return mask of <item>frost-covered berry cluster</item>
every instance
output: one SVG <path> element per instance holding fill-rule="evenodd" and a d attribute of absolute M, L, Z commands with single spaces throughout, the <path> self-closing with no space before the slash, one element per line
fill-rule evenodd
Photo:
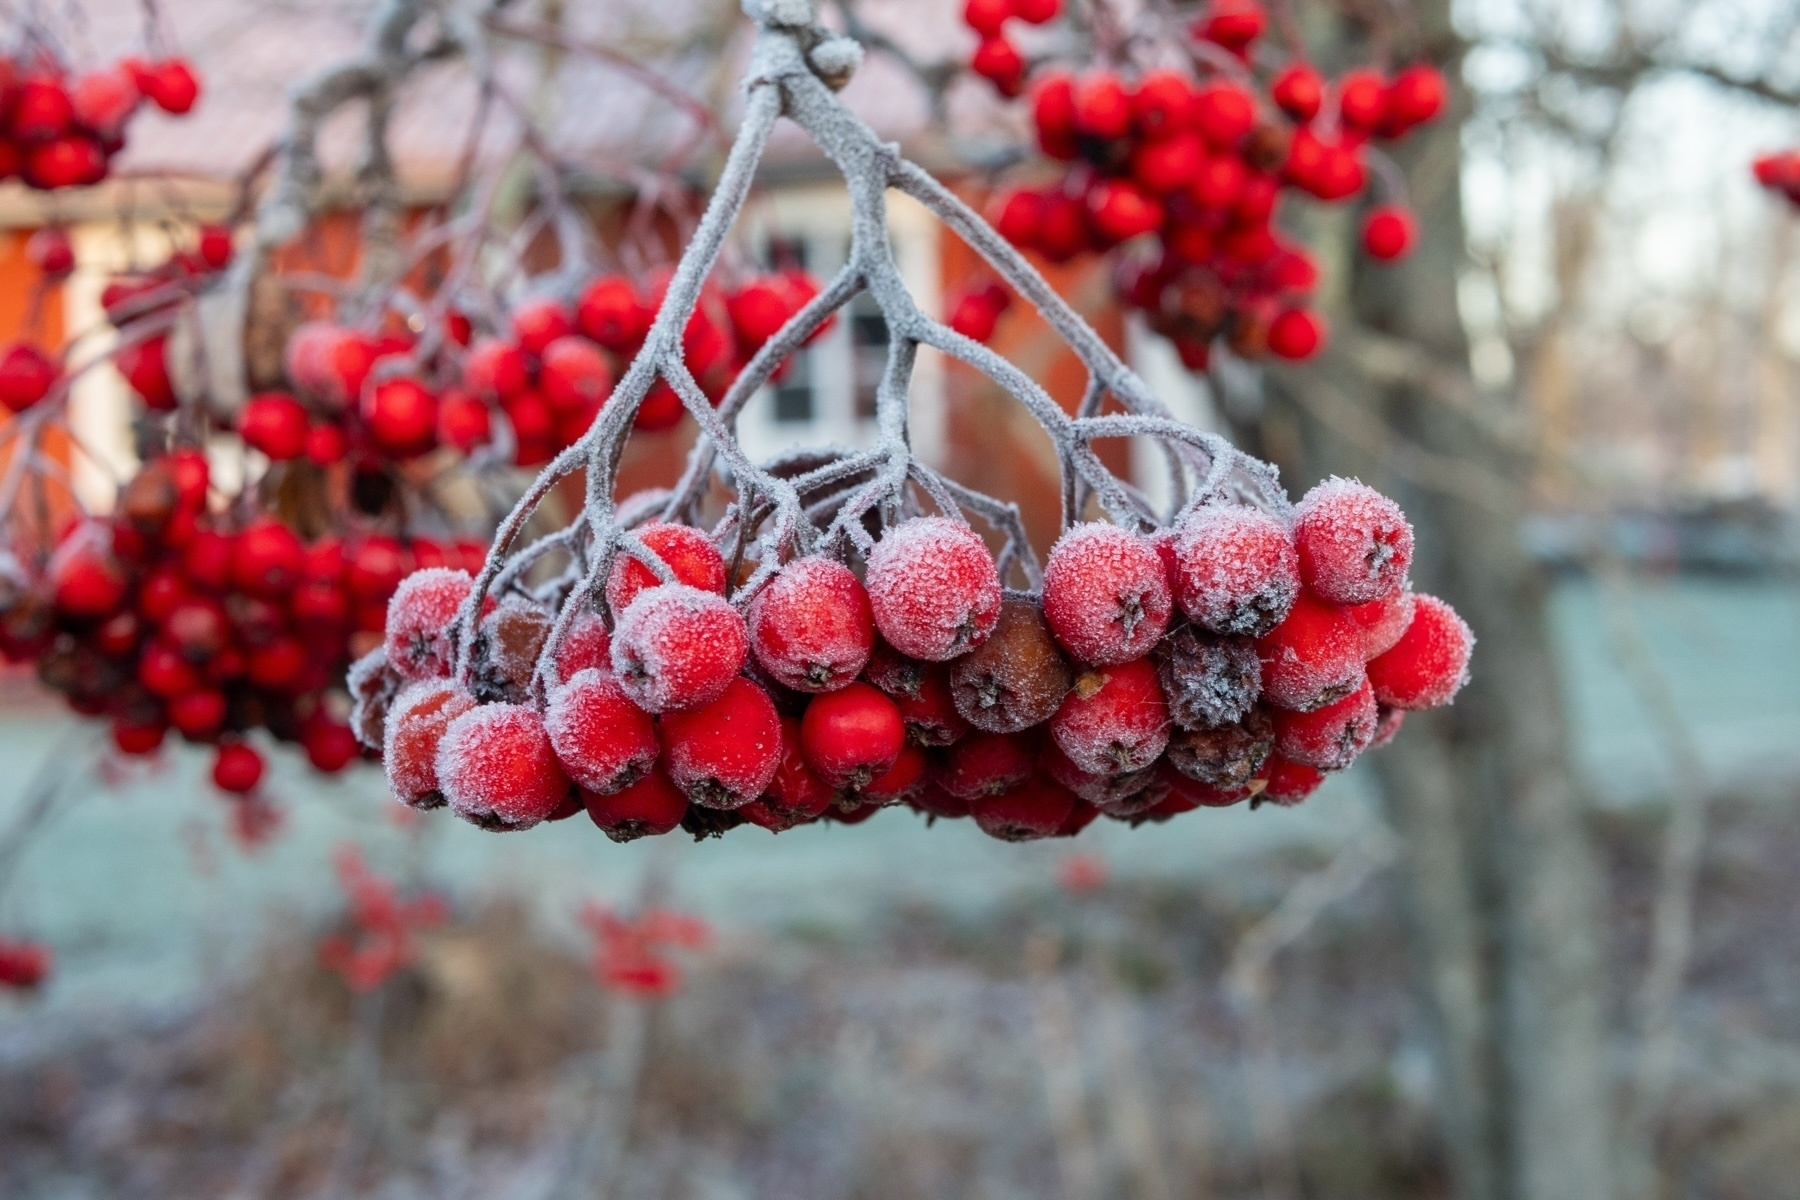
<path fill-rule="evenodd" d="M 934 817 L 971 817 L 987 833 L 1014 841 L 1076 832 L 1100 814 L 1133 823 L 1256 798 L 1291 805 L 1397 729 L 1405 712 L 1449 702 L 1466 677 L 1472 637 L 1445 603 L 1409 590 L 1413 531 L 1394 502 L 1355 481 L 1330 479 L 1291 505 L 1270 467 L 1175 419 L 1002 238 L 837 104 L 817 54 L 836 35 L 768 19 L 756 44 L 745 120 L 720 185 L 642 345 L 588 430 L 554 459 L 501 528 L 482 571 L 419 571 L 392 594 L 384 643 L 352 669 L 356 735 L 382 754 L 395 796 L 415 808 L 443 807 L 486 829 L 517 830 L 582 813 L 620 841 L 685 828 L 700 837 L 747 824 L 778 831 L 825 819 L 853 822 L 898 803 Z M 715 406 L 689 370 L 682 336 L 771 128 L 787 115 L 844 171 L 856 216 L 849 265 L 766 339 Z M 1064 533 L 1040 570 L 1015 507 L 969 489 L 914 458 L 907 440 L 909 383 L 919 347 L 931 347 L 982 370 L 1026 405 L 1054 440 L 1063 473 Z M 983 256 L 1063 334 L 1093 374 L 1087 397 L 1072 416 L 1016 367 L 921 311 L 900 281 L 884 229 L 887 187 L 917 196 Z M 891 338 L 873 448 L 794 451 L 760 465 L 746 458 L 732 430 L 744 402 L 843 304 L 865 291 L 880 309 Z M 702 435 L 676 488 L 614 499 L 618 457 L 646 398 L 665 385 L 697 420 Z M 1162 508 L 1106 469 L 1091 443 L 1123 435 L 1152 438 L 1166 450 L 1172 500 Z M 551 488 L 582 472 L 587 503 L 570 525 L 516 544 Z"/>

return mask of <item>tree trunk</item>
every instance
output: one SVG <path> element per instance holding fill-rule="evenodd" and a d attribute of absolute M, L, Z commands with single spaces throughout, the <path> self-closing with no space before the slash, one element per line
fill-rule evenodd
<path fill-rule="evenodd" d="M 1604 983 L 1598 869 L 1573 769 L 1548 626 L 1548 574 L 1524 552 L 1519 534 L 1533 465 L 1492 436 L 1483 422 L 1449 402 L 1418 372 L 1402 385 L 1372 378 L 1357 351 L 1357 327 L 1401 339 L 1469 396 L 1466 339 L 1457 313 L 1457 278 L 1466 261 L 1459 188 L 1460 126 L 1468 98 L 1457 91 L 1452 116 L 1407 138 L 1398 153 L 1421 222 L 1420 245 L 1402 265 L 1377 267 L 1351 253 L 1354 223 L 1337 218 L 1331 239 L 1349 284 L 1332 307 L 1340 343 L 1319 367 L 1274 390 L 1277 408 L 1299 409 L 1307 460 L 1296 483 L 1330 472 L 1353 472 L 1401 497 L 1418 533 L 1417 585 L 1452 601 L 1477 633 L 1472 682 L 1450 711 L 1411 717 L 1403 737 L 1371 758 L 1392 820 L 1403 838 L 1420 989 L 1432 1021 L 1443 1134 L 1458 1194 L 1466 1200 L 1607 1200 L 1611 1195 L 1611 1098 L 1604 1053 Z M 1450 26 L 1448 0 L 1417 0 L 1424 50 L 1454 77 L 1462 48 Z"/>

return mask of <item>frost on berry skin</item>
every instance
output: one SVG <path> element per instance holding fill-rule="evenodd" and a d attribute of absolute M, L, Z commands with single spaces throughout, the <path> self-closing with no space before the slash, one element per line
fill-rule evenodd
<path fill-rule="evenodd" d="M 905 726 L 893 701 L 868 683 L 857 683 L 813 697 L 801 722 L 801 746 L 807 764 L 831 787 L 858 792 L 893 766 L 905 743 Z"/>
<path fill-rule="evenodd" d="M 1206 506 L 1193 511 L 1180 525 L 1172 547 L 1176 566 L 1172 575 L 1175 596 L 1183 612 L 1210 632 L 1227 635 L 1260 637 L 1283 621 L 1300 589 L 1299 562 L 1292 535 L 1279 519 L 1258 509 L 1242 506 Z"/>
<path fill-rule="evenodd" d="M 970 800 L 970 814 L 983 832 L 998 839 L 1015 842 L 1040 839 L 1056 835 L 1075 811 L 1078 799 L 1074 793 L 1057 782 L 1042 775 L 1034 775 L 1015 788 L 1002 793 L 980 795 Z"/>
<path fill-rule="evenodd" d="M 784 821 L 790 825 L 817 818 L 831 805 L 835 797 L 834 790 L 807 765 L 802 746 L 802 722 L 797 718 L 784 716 L 780 719 L 781 753 L 779 764 L 762 798 L 758 802 L 776 822 Z M 768 820 L 758 819 L 765 814 L 746 814 L 749 819 L 765 828 L 775 828 Z"/>
<path fill-rule="evenodd" d="M 592 668 L 610 671 L 612 666 L 610 650 L 611 634 L 600 614 L 590 609 L 579 613 L 572 621 L 556 654 L 554 677 L 557 682 L 565 682 L 581 671 Z"/>
<path fill-rule="evenodd" d="M 1242 720 L 1253 708 L 1262 691 L 1261 667 L 1254 642 L 1247 638 L 1217 637 L 1190 625 L 1183 625 L 1162 641 L 1156 652 L 1157 671 L 1175 724 L 1185 729 L 1206 729 L 1222 727 Z"/>
<path fill-rule="evenodd" d="M 382 749 L 382 758 L 390 790 L 397 800 L 417 809 L 435 809 L 446 803 L 437 774 L 437 752 L 449 723 L 475 706 L 474 698 L 447 679 L 431 679 L 412 684 L 396 696 L 387 711 Z"/>
<path fill-rule="evenodd" d="M 934 747 L 952 745 L 972 728 L 958 710 L 951 692 L 948 670 L 941 664 L 915 664 L 927 668 L 919 677 L 913 692 L 889 692 L 905 724 L 909 742 L 922 747 Z"/>
<path fill-rule="evenodd" d="M 1039 724 L 1052 717 L 1074 683 L 1074 673 L 1035 602 L 1011 597 L 1003 602 L 999 618 L 986 642 L 950 664 L 948 680 L 956 711 L 974 727 L 993 733 L 1011 733 Z"/>
<path fill-rule="evenodd" d="M 1040 752 L 1039 769 L 1083 799 L 1109 815 L 1122 816 L 1153 806 L 1161 796 L 1156 785 L 1156 771 L 1154 767 L 1118 775 L 1100 775 L 1085 771 L 1075 765 L 1051 739 Z"/>
<path fill-rule="evenodd" d="M 688 801 L 661 770 L 653 770 L 622 790 L 606 795 L 585 791 L 581 793 L 582 802 L 591 820 L 614 842 L 625 843 L 647 836 L 659 836 L 670 832 L 679 826 L 688 808 Z"/>
<path fill-rule="evenodd" d="M 1362 684 L 1364 673 L 1362 628 L 1344 609 L 1303 593 L 1280 626 L 1256 642 L 1262 671 L 1264 697 L 1276 706 L 1299 711 L 1309 711 L 1348 696 Z"/>
<path fill-rule="evenodd" d="M 1372 742 L 1377 730 L 1378 716 L 1373 688 L 1366 679 L 1360 688 L 1343 699 L 1306 713 L 1277 710 L 1273 713 L 1276 752 L 1286 759 L 1323 770 L 1340 770 L 1348 767 Z"/>
<path fill-rule="evenodd" d="M 1397 736 L 1404 723 L 1406 715 L 1404 710 L 1378 704 L 1376 731 L 1368 749 L 1378 749 L 1387 745 Z"/>
<path fill-rule="evenodd" d="M 681 583 L 643 590 L 619 619 L 610 645 L 614 669 L 627 694 L 640 707 L 652 713 L 697 709 L 717 701 L 744 666 L 749 654 L 748 636 L 742 617 L 722 596 Z"/>
<path fill-rule="evenodd" d="M 1473 632 L 1449 604 L 1434 596 L 1418 594 L 1413 619 L 1394 647 L 1368 663 L 1367 671 L 1377 699 L 1384 705 L 1401 710 L 1420 710 L 1448 705 L 1467 681 L 1474 642 Z"/>
<path fill-rule="evenodd" d="M 1052 548 L 1043 573 L 1043 613 L 1058 642 L 1077 660 L 1088 665 L 1112 665 L 1147 655 L 1168 627 L 1173 604 L 1168 573 L 1154 544 L 1117 526 L 1099 522 L 1075 525 Z"/>
<path fill-rule="evenodd" d="M 557 757 L 570 777 L 584 790 L 604 795 L 629 787 L 652 769 L 660 750 L 653 719 L 632 703 L 611 673 L 589 668 L 578 672 L 550 695 L 544 723 Z"/>
<path fill-rule="evenodd" d="M 768 787 L 781 761 L 782 739 L 779 715 L 766 693 L 750 680 L 736 676 L 715 700 L 702 708 L 666 713 L 660 722 L 665 767 L 671 779 L 694 804 L 708 809 L 733 810 L 758 798 Z"/>
<path fill-rule="evenodd" d="M 1321 598 L 1339 605 L 1362 604 L 1385 597 L 1403 585 L 1413 556 L 1413 531 L 1397 503 L 1357 481 L 1333 476 L 1310 490 L 1296 506 L 1294 532 L 1303 583 Z"/>
<path fill-rule="evenodd" d="M 914 517 L 888 529 L 869 554 L 865 579 L 876 627 L 884 639 L 902 654 L 926 661 L 944 661 L 967 652 L 987 639 L 999 617 L 1003 594 L 996 566 L 981 538 L 968 526 L 945 517 Z"/>
<path fill-rule="evenodd" d="M 1096 775 L 1126 774 L 1152 765 L 1169 743 L 1170 717 L 1154 665 L 1147 658 L 1083 673 L 1048 726 L 1058 746 L 1078 768 Z"/>
<path fill-rule="evenodd" d="M 1273 721 L 1267 709 L 1258 706 L 1237 723 L 1210 730 L 1178 730 L 1172 735 L 1167 751 L 1167 763 L 1185 777 L 1220 788 L 1229 789 L 1247 786 L 1273 751 L 1275 738 Z"/>
<path fill-rule="evenodd" d="M 453 812 L 481 828 L 498 831 L 527 829 L 549 817 L 561 807 L 573 785 L 559 764 L 538 711 L 528 705 L 497 703 L 475 706 L 450 722 L 439 744 L 436 761 L 439 786 Z"/>
<path fill-rule="evenodd" d="M 1412 621 L 1416 600 L 1415 594 L 1408 588 L 1403 587 L 1384 598 L 1348 607 L 1347 611 L 1362 630 L 1364 659 L 1372 659 L 1384 653 L 1397 643 Z"/>
<path fill-rule="evenodd" d="M 538 658 L 548 637 L 553 620 L 549 613 L 519 597 L 509 597 L 484 617 L 477 628 L 471 677 L 472 692 L 482 701 L 524 702 Z"/>
<path fill-rule="evenodd" d="M 379 646 L 352 663 L 346 675 L 346 685 L 352 697 L 350 724 L 360 743 L 366 748 L 379 751 L 383 748 L 387 714 L 391 703 L 404 682 L 398 673 L 387 662 L 384 649 Z"/>
<path fill-rule="evenodd" d="M 786 686 L 805 692 L 826 692 L 845 686 L 865 668 L 874 644 L 873 616 L 867 592 L 847 566 L 833 560 L 815 557 L 795 560 L 784 566 L 755 598 L 747 611 L 751 649 L 764 669 Z"/>
<path fill-rule="evenodd" d="M 708 592 L 724 595 L 726 587 L 726 571 L 722 556 L 704 532 L 691 527 L 657 522 L 646 525 L 636 531 L 639 540 L 662 559 L 674 574 L 677 582 Z M 605 588 L 606 601 L 615 623 L 642 591 L 660 585 L 661 581 L 650 567 L 628 555 L 622 554 L 613 562 Z"/>
<path fill-rule="evenodd" d="M 946 669 L 938 664 L 924 662 L 904 655 L 878 637 L 863 673 L 863 679 L 897 700 L 903 696 L 916 698 L 920 696 L 925 677 L 932 672 L 941 673 Z"/>
<path fill-rule="evenodd" d="M 453 665 L 454 651 L 452 641 L 456 615 L 472 587 L 472 578 L 466 571 L 443 568 L 431 568 L 413 572 L 402 581 L 388 602 L 384 641 L 388 662 L 404 677 L 415 680 L 448 675 Z"/>
<path fill-rule="evenodd" d="M 1027 734 L 994 734 L 977 732 L 965 737 L 945 752 L 935 771 L 936 783 L 953 796 L 968 802 L 979 796 L 999 794 L 1019 785 L 1032 774 L 1037 757 L 1035 739 Z"/>
<path fill-rule="evenodd" d="M 1266 786 L 1253 798 L 1252 807 L 1259 807 L 1265 803 L 1283 807 L 1291 807 L 1299 804 L 1314 792 L 1324 781 L 1324 774 L 1316 768 L 1273 755 L 1265 766 Z"/>

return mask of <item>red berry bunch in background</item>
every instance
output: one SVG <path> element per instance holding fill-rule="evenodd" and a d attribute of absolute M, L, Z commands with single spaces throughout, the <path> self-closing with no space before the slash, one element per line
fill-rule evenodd
<path fill-rule="evenodd" d="M 1326 329 L 1308 302 L 1318 280 L 1318 268 L 1307 248 L 1280 227 L 1281 198 L 1298 194 L 1329 204 L 1348 202 L 1372 190 L 1392 193 L 1394 177 L 1371 166 L 1377 143 L 1395 141 L 1442 112 L 1448 96 L 1437 69 L 1419 63 L 1388 74 L 1364 67 L 1329 81 L 1300 58 L 1281 63 L 1263 42 L 1267 17 L 1253 0 L 1207 4 L 1184 30 L 1169 32 L 1194 69 L 1157 66 L 1133 72 L 1097 67 L 1078 74 L 1051 65 L 1037 72 L 1031 86 L 1031 116 L 1040 152 L 1061 171 L 1053 181 L 1005 189 L 991 203 L 994 225 L 1012 243 L 1058 263 L 1086 253 L 1117 252 L 1116 291 L 1124 303 L 1145 313 L 1153 327 L 1170 338 L 1190 369 L 1203 369 L 1221 337 L 1240 357 L 1306 359 L 1323 347 Z M 1415 220 L 1391 197 L 1366 212 L 1361 243 L 1371 257 L 1385 262 L 1404 257 L 1416 239 Z M 1023 82 L 1000 83 L 1003 95 L 1018 94 Z"/>
<path fill-rule="evenodd" d="M 639 999 L 663 999 L 680 991 L 684 974 L 671 952 L 677 950 L 697 951 L 706 949 L 712 943 L 712 932 L 707 923 L 697 917 L 665 909 L 651 909 L 627 916 L 592 901 L 583 906 L 577 915 L 594 940 L 592 970 L 598 983 L 607 991 Z"/>
<path fill-rule="evenodd" d="M 40 43 L 0 61 L 0 179 L 19 179 L 31 188 L 47 191 L 98 184 L 107 178 L 111 161 L 125 146 L 127 124 L 147 104 L 177 117 L 191 111 L 200 98 L 200 81 L 190 65 L 179 56 L 154 60 L 132 58 L 79 74 Z"/>
<path fill-rule="evenodd" d="M 1022 52 L 1007 35 L 1008 23 L 1015 21 L 1031 25 L 1043 25 L 1055 19 L 1061 13 L 1061 0 L 966 0 L 963 11 L 963 22 L 980 38 L 968 65 L 974 73 L 988 79 L 1003 96 L 1013 97 L 1022 94 L 1029 66 Z"/>
<path fill-rule="evenodd" d="M 393 881 L 372 872 L 358 849 L 348 845 L 335 854 L 336 872 L 348 906 L 342 929 L 322 938 L 317 949 L 321 964 L 341 977 L 354 992 L 375 990 L 395 972 L 412 963 L 416 953 L 414 932 L 441 924 L 448 914 L 445 898 L 431 893 L 403 899 Z"/>
<path fill-rule="evenodd" d="M 1769 190 L 1785 196 L 1791 205 L 1800 208 L 1800 149 L 1791 149 L 1756 158 L 1752 166 L 1753 174 L 1758 184 Z"/>

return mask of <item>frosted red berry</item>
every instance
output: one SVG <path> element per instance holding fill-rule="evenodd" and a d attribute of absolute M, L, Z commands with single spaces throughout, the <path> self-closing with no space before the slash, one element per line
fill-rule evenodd
<path fill-rule="evenodd" d="M 783 685 L 804 692 L 824 692 L 839 688 L 854 680 L 868 662 L 874 643 L 874 623 L 869 598 L 861 582 L 843 564 L 824 558 L 803 558 L 785 565 L 752 601 L 747 619 L 751 648 L 761 666 Z"/>
<path fill-rule="evenodd" d="M 875 624 L 884 639 L 902 654 L 928 661 L 943 661 L 974 648 L 987 638 L 998 619 L 1001 602 L 1001 585 L 995 564 L 979 536 L 965 524 L 943 517 L 916 517 L 889 528 L 869 554 L 866 578 Z"/>
<path fill-rule="evenodd" d="M 893 701 L 868 683 L 854 682 L 840 690 L 815 696 L 808 705 L 801 725 L 801 745 L 806 762 L 821 779 L 833 787 L 856 792 L 892 767 L 905 742 L 905 726 Z"/>
<path fill-rule="evenodd" d="M 1224 635 L 1261 636 L 1284 620 L 1300 588 L 1299 559 L 1290 530 L 1277 517 L 1257 509 L 1240 506 L 1204 506 L 1189 514 L 1178 527 L 1172 546 L 1175 567 L 1172 582 L 1181 610 L 1208 631 Z"/>
<path fill-rule="evenodd" d="M 1026 780 L 1019 786 L 1005 792 L 980 795 L 969 801 L 970 814 L 982 831 L 995 838 L 1014 842 L 1040 839 L 1055 835 L 1076 809 L 1077 798 L 1073 792 L 1047 777 L 1037 775 Z"/>
<path fill-rule="evenodd" d="M 1116 775 L 1101 775 L 1083 770 L 1066 757 L 1052 739 L 1047 739 L 1040 752 L 1039 769 L 1086 801 L 1115 816 L 1123 816 L 1153 806 L 1159 798 L 1154 767 Z"/>
<path fill-rule="evenodd" d="M 613 841 L 623 843 L 647 836 L 659 836 L 670 832 L 679 826 L 688 808 L 688 800 L 660 769 L 654 769 L 626 788 L 614 793 L 603 795 L 585 791 L 581 793 L 583 804 L 591 820 Z"/>
<path fill-rule="evenodd" d="M 448 680 L 429 680 L 402 690 L 387 709 L 382 750 L 389 788 L 396 799 L 414 808 L 437 808 L 445 802 L 437 774 L 437 750 L 449 723 L 475 706 L 475 699 Z"/>
<path fill-rule="evenodd" d="M 989 732 L 1010 733 L 1039 724 L 1051 718 L 1074 683 L 1074 672 L 1058 646 L 1038 606 L 1026 598 L 1005 599 L 998 622 L 986 642 L 949 664 L 948 684 L 957 713 L 971 725 Z"/>
<path fill-rule="evenodd" d="M 1110 524 L 1090 523 L 1074 526 L 1059 539 L 1048 557 L 1043 576 L 1043 611 L 1056 638 L 1076 660 L 1092 665 L 1107 665 L 1129 661 L 1147 654 L 1167 629 L 1173 605 L 1168 573 L 1155 547 L 1145 539 Z"/>
<path fill-rule="evenodd" d="M 612 674 L 588 667 L 552 692 L 545 714 L 545 728 L 565 773 L 586 791 L 605 795 L 629 786 L 650 771 L 660 751 L 654 720 L 630 701 Z"/>
<path fill-rule="evenodd" d="M 1367 671 L 1377 699 L 1388 707 L 1404 710 L 1426 709 L 1449 704 L 1468 678 L 1468 669 L 1474 642 L 1473 633 L 1449 604 L 1434 596 L 1419 594 L 1416 598 L 1413 619 L 1394 647 L 1368 663 Z"/>
<path fill-rule="evenodd" d="M 557 651 L 554 675 L 557 682 L 566 681 L 578 672 L 590 668 L 596 668 L 610 672 L 612 668 L 610 648 L 612 634 L 598 613 L 589 609 L 581 612 L 573 618 Z"/>
<path fill-rule="evenodd" d="M 383 642 L 389 664 L 408 680 L 447 675 L 453 666 L 453 634 L 458 612 L 471 591 L 473 582 L 467 571 L 433 568 L 414 572 L 402 581 L 388 602 Z"/>
<path fill-rule="evenodd" d="M 1286 759 L 1324 770 L 1340 770 L 1349 766 L 1372 742 L 1377 730 L 1378 720 L 1375 694 L 1366 679 L 1362 686 L 1348 696 L 1310 712 L 1301 713 L 1278 709 L 1273 712 L 1276 752 Z"/>
<path fill-rule="evenodd" d="M 982 795 L 998 794 L 1018 785 L 1030 776 L 1035 767 L 1036 753 L 1033 739 L 1024 734 L 995 734 L 976 732 L 964 737 L 946 751 L 935 772 L 936 781 L 951 795 L 966 800 Z"/>
<path fill-rule="evenodd" d="M 692 802 L 708 808 L 733 810 L 759 797 L 769 785 L 781 760 L 782 742 L 779 715 L 767 694 L 751 681 L 738 676 L 713 703 L 697 710 L 667 713 L 660 722 L 665 767 L 672 781 Z"/>
<path fill-rule="evenodd" d="M 620 618 L 610 646 L 614 670 L 626 692 L 639 707 L 653 713 L 700 708 L 718 699 L 744 666 L 749 654 L 749 640 L 742 617 L 722 596 L 680 583 L 650 589 L 640 594 Z"/>
<path fill-rule="evenodd" d="M 1363 639 L 1361 628 L 1345 609 L 1304 593 L 1298 597 L 1284 622 L 1257 643 L 1263 678 L 1263 694 L 1273 705 L 1298 711 L 1310 711 L 1348 695 L 1362 684 L 1364 676 Z"/>
<path fill-rule="evenodd" d="M 1170 719 L 1155 667 L 1148 658 L 1090 671 L 1078 677 L 1074 688 L 1049 724 L 1050 732 L 1060 748 L 1077 767 L 1094 774 L 1121 774 L 1149 767 L 1161 755 L 1169 740 Z"/>
<path fill-rule="evenodd" d="M 521 704 L 498 703 L 475 706 L 449 722 L 437 749 L 436 766 L 440 789 L 452 810 L 461 817 L 487 829 L 526 829 L 556 813 L 568 796 L 571 782 L 559 763 L 550 742 L 542 715 L 533 707 Z"/>
<path fill-rule="evenodd" d="M 665 523 L 651 523 L 636 531 L 639 541 L 663 559 L 675 576 L 676 581 L 704 591 L 724 594 L 726 582 L 724 559 L 705 533 L 692 527 Z M 616 622 L 640 592 L 659 585 L 661 581 L 649 567 L 629 555 L 621 554 L 615 559 L 606 584 L 606 602 Z"/>
<path fill-rule="evenodd" d="M 1321 598 L 1339 605 L 1361 604 L 1387 596 L 1402 586 L 1412 561 L 1414 545 L 1411 527 L 1396 502 L 1357 481 L 1334 477 L 1313 487 L 1295 508 L 1294 534 L 1303 583 Z"/>
<path fill-rule="evenodd" d="M 1396 644 L 1412 621 L 1416 595 L 1408 588 L 1402 587 L 1384 598 L 1348 607 L 1347 611 L 1357 623 L 1362 633 L 1365 658 L 1371 659 L 1384 653 Z"/>
<path fill-rule="evenodd" d="M 830 806 L 834 798 L 833 788 L 816 774 L 806 761 L 802 740 L 802 724 L 799 718 L 782 717 L 780 721 L 781 733 L 781 755 L 779 764 L 760 802 L 776 817 L 789 822 L 797 822 L 816 818 Z"/>
<path fill-rule="evenodd" d="M 1324 781 L 1324 774 L 1316 768 L 1274 755 L 1265 764 L 1265 786 L 1256 796 L 1257 803 L 1272 803 L 1285 808 L 1299 804 L 1314 792 Z"/>

